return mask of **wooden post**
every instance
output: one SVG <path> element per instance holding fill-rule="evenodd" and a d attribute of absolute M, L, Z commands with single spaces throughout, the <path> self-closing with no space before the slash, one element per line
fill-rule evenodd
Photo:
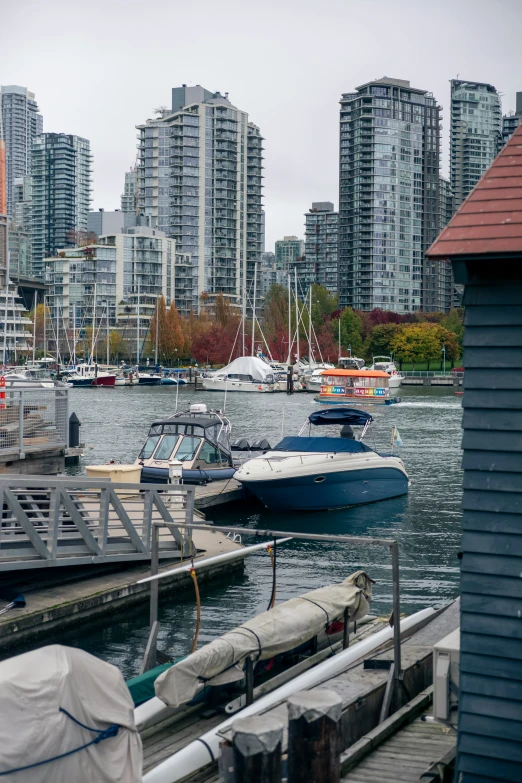
<path fill-rule="evenodd" d="M 251 656 L 247 656 L 245 663 L 245 682 L 246 702 L 246 706 L 252 705 L 254 698 L 253 694 L 254 688 L 254 667 L 253 662 Z"/>
<path fill-rule="evenodd" d="M 267 716 L 253 716 L 236 720 L 232 725 L 233 761 L 233 771 L 232 780 L 237 783 L 281 783 L 281 766 L 283 726 L 280 720 Z"/>
<path fill-rule="evenodd" d="M 288 783 L 339 783 L 340 779 L 341 728 L 342 700 L 335 692 L 326 690 L 301 691 L 289 697 L 288 702 L 289 725 L 288 730 Z"/>
<path fill-rule="evenodd" d="M 349 624 L 350 620 L 348 607 L 344 609 L 344 617 L 343 640 L 343 649 L 349 648 Z"/>

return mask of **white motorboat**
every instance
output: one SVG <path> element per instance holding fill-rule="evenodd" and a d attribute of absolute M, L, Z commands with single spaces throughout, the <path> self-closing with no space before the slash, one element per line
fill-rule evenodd
<path fill-rule="evenodd" d="M 373 419 L 369 413 L 351 408 L 334 408 L 312 412 L 304 424 L 298 436 L 284 438 L 271 450 L 244 463 L 234 476 L 268 508 L 280 510 L 326 510 L 373 502 L 407 494 L 409 484 L 408 475 L 401 459 L 392 455 L 381 455 L 361 441 Z M 342 425 L 340 437 L 309 437 L 300 435 L 308 427 L 310 432 L 311 426 Z M 356 440 L 351 426 L 362 427 L 361 437 Z"/>
<path fill-rule="evenodd" d="M 307 391 L 320 393 L 322 384 L 324 384 L 324 376 L 322 376 L 322 371 L 326 369 L 333 369 L 334 365 L 323 363 L 324 364 L 317 365 L 311 373 L 305 377 L 305 383 Z"/>
<path fill-rule="evenodd" d="M 391 356 L 382 355 L 384 356 L 374 356 L 372 360 L 372 366 L 368 369 L 373 370 L 380 370 L 389 374 L 390 376 L 388 383 L 390 389 L 400 387 L 404 376 L 399 373 L 393 361 Z"/>
<path fill-rule="evenodd" d="M 244 356 L 234 360 L 230 364 L 208 376 L 200 377 L 205 390 L 216 391 L 262 393 L 275 391 L 275 381 L 272 367 L 260 358 L 253 356 Z"/>

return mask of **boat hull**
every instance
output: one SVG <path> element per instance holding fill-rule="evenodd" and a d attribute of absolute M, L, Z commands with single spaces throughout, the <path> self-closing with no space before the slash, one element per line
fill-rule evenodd
<path fill-rule="evenodd" d="M 145 386 L 143 385 L 151 386 L 160 385 L 161 383 L 161 378 L 139 376 L 139 385 Z"/>
<path fill-rule="evenodd" d="M 241 477 L 241 483 L 250 491 L 268 508 L 274 510 L 311 510 L 316 511 L 365 504 L 400 496 L 408 492 L 408 477 L 396 468 L 382 466 L 370 469 L 341 470 L 325 474 L 319 470 L 304 476 L 285 477 L 263 481 L 259 480 L 250 481 Z"/>
<path fill-rule="evenodd" d="M 197 469 L 182 469 L 182 481 L 185 483 L 198 483 L 202 481 L 218 481 L 232 478 L 236 471 L 236 467 L 224 467 L 206 471 Z M 151 466 L 142 466 L 141 483 L 169 483 L 169 473 L 168 468 L 155 467 Z"/>
<path fill-rule="evenodd" d="M 96 378 L 91 379 L 89 385 L 93 386 L 114 387 L 116 378 L 113 376 L 108 375 L 106 376 L 99 376 Z"/>
<path fill-rule="evenodd" d="M 259 393 L 274 392 L 274 384 L 267 384 L 244 381 L 232 381 L 216 380 L 209 378 L 201 378 L 201 381 L 205 390 L 210 391 L 244 392 Z"/>

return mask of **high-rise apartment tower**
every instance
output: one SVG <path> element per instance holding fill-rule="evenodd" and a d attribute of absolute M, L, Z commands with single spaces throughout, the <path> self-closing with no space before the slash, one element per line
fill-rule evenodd
<path fill-rule="evenodd" d="M 74 246 L 79 238 L 74 233 L 87 231 L 88 216 L 91 197 L 91 158 L 89 141 L 77 136 L 52 133 L 44 133 L 34 141 L 32 157 L 32 205 L 33 273 L 35 277 L 44 277 L 43 259 L 54 255 L 58 249 Z"/>
<path fill-rule="evenodd" d="M 339 274 L 339 306 L 367 310 L 378 308 L 402 313 L 422 309 L 425 298 L 434 299 L 426 290 L 433 278 L 424 279 L 424 252 L 437 236 L 439 223 L 439 185 L 440 107 L 431 93 L 411 87 L 409 81 L 385 77 L 358 87 L 355 92 L 344 94 L 341 99 L 340 124 Z M 439 309 L 438 302 L 432 302 L 429 309 Z"/>
<path fill-rule="evenodd" d="M 490 84 L 457 80 L 451 80 L 450 169 L 450 180 L 455 202 L 453 207 L 457 210 L 490 165 L 497 154 L 501 137 L 502 121 L 500 96 L 496 89 Z"/>
<path fill-rule="evenodd" d="M 248 114 L 232 105 L 227 94 L 213 93 L 199 86 L 184 86 L 172 89 L 172 110 L 160 109 L 158 117 L 139 126 L 139 159 L 137 169 L 138 212 L 148 223 L 176 239 L 176 246 L 180 252 L 190 254 L 192 266 L 192 306 L 197 310 L 202 303 L 212 301 L 220 292 L 239 305 L 242 301 L 243 289 L 253 277 L 254 262 L 260 259 L 262 244 L 262 138 L 258 127 L 248 121 Z"/>
<path fill-rule="evenodd" d="M 3 124 L 3 131 L 6 150 L 7 211 L 12 217 L 14 204 L 14 189 L 15 179 L 30 173 L 33 140 L 43 132 L 43 119 L 39 112 L 34 93 L 28 91 L 25 87 L 11 85 L 1 87 L 1 108 Z"/>

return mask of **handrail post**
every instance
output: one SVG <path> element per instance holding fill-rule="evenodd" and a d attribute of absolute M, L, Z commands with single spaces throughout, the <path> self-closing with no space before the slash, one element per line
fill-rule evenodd
<path fill-rule="evenodd" d="M 153 524 L 151 534 L 151 576 L 158 574 L 159 560 L 159 529 L 158 525 Z M 154 580 L 150 584 L 150 630 L 152 630 L 154 624 L 158 618 L 158 604 L 159 584 L 158 580 Z"/>
<path fill-rule="evenodd" d="M 400 615 L 400 593 L 399 570 L 399 551 L 398 544 L 395 540 L 390 546 L 392 565 L 393 606 L 394 662 L 394 677 L 397 683 L 402 679 L 401 652 Z"/>
<path fill-rule="evenodd" d="M 20 459 L 24 458 L 23 439 L 24 417 L 24 394 L 23 390 L 20 390 L 19 395 L 19 455 Z"/>

